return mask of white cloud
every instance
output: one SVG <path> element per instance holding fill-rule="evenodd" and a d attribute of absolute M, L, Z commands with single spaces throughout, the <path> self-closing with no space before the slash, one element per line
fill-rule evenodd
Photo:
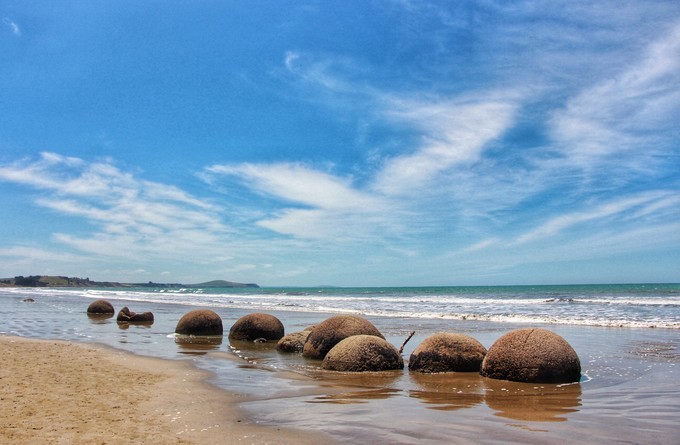
<path fill-rule="evenodd" d="M 3 18 L 3 22 L 11 31 L 15 36 L 20 37 L 22 36 L 22 32 L 21 29 L 18 24 L 14 21 L 8 18 Z"/>
<path fill-rule="evenodd" d="M 559 161 L 566 162 L 593 171 L 593 166 L 604 163 L 615 164 L 638 171 L 653 171 L 653 159 L 659 149 L 649 143 L 657 138 L 656 146 L 664 142 L 654 135 L 676 127 L 680 111 L 680 24 L 676 24 L 667 35 L 650 45 L 615 77 L 601 80 L 593 86 L 584 90 L 570 99 L 565 108 L 556 112 L 550 122 L 551 135 L 567 158 Z M 640 147 L 644 140 L 647 147 Z"/>
<path fill-rule="evenodd" d="M 639 214 L 644 214 L 648 212 L 648 208 L 659 208 L 660 205 L 667 205 L 668 198 L 673 194 L 663 191 L 657 191 L 640 194 L 636 196 L 622 198 L 614 201 L 599 205 L 591 210 L 564 214 L 554 217 L 531 231 L 520 236 L 516 240 L 512 245 L 522 244 L 539 239 L 554 236 L 574 226 L 585 223 L 610 218 L 616 216 L 620 217 L 630 212 L 635 211 Z"/>
<path fill-rule="evenodd" d="M 214 205 L 194 197 L 175 187 L 138 179 L 130 173 L 123 172 L 109 162 L 88 163 L 80 159 L 64 157 L 53 153 L 43 153 L 38 161 L 23 160 L 8 166 L 0 167 L 0 179 L 30 186 L 42 190 L 41 196 L 35 199 L 36 204 L 61 214 L 83 218 L 90 223 L 88 230 L 92 234 L 54 233 L 53 240 L 83 252 L 121 258 L 132 257 L 143 254 L 157 257 L 191 255 L 198 250 L 216 253 L 233 231 L 222 222 Z"/>
<path fill-rule="evenodd" d="M 378 173 L 374 185 L 375 189 L 388 195 L 411 194 L 423 193 L 423 188 L 431 185 L 434 179 L 451 168 L 461 164 L 469 164 L 479 160 L 486 145 L 507 130 L 511 122 L 515 106 L 509 102 L 493 101 L 466 101 L 461 103 L 457 101 L 434 103 L 429 102 L 395 101 L 396 106 L 385 112 L 388 116 L 420 130 L 422 134 L 422 143 L 409 154 L 400 155 L 387 160 Z"/>

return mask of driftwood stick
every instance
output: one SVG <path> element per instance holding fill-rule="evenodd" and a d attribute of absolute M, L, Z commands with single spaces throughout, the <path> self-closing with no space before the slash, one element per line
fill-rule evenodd
<path fill-rule="evenodd" d="M 412 331 L 408 337 L 406 339 L 401 346 L 399 350 L 399 354 L 402 354 L 403 351 L 405 346 L 415 333 L 415 331 Z"/>

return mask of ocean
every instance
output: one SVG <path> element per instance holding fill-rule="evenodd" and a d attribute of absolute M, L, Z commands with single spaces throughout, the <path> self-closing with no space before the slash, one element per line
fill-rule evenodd
<path fill-rule="evenodd" d="M 396 317 L 418 319 L 479 320 L 506 323 L 577 325 L 613 327 L 651 327 L 680 329 L 680 284 L 616 284 L 610 285 L 495 286 L 445 287 L 315 288 L 179 289 L 120 288 L 110 289 L 16 289 L 9 292 L 47 295 L 79 295 L 84 297 L 166 304 L 193 305 L 216 308 L 251 309 L 255 311 L 294 311 L 345 314 L 356 314 L 372 317 Z"/>
<path fill-rule="evenodd" d="M 680 284 L 621 284 L 611 285 L 372 288 L 252 288 L 245 289 L 55 288 L 0 288 L 0 333 L 18 336 L 99 343 L 137 354 L 175 360 L 187 360 L 213 374 L 212 384 L 241 396 L 241 407 L 253 422 L 319 431 L 347 444 L 369 440 L 373 444 L 501 443 L 611 442 L 675 444 L 680 436 L 680 390 L 677 385 L 680 359 Z M 251 312 L 266 312 L 279 317 L 288 333 L 302 330 L 335 314 L 356 314 L 368 318 L 397 349 L 415 331 L 403 352 L 405 361 L 416 346 L 431 334 L 442 331 L 462 333 L 474 337 L 489 349 L 501 335 L 521 327 L 542 327 L 554 331 L 570 343 L 580 357 L 582 380 L 572 385 L 534 385 L 495 381 L 466 373 L 425 377 L 404 371 L 376 374 L 354 375 L 321 371 L 318 363 L 293 354 L 280 354 L 269 344 L 231 343 L 226 335 L 233 322 Z M 226 331 L 223 340 L 209 344 L 187 344 L 178 342 L 173 330 L 182 314 L 196 308 L 210 308 L 221 316 Z M 118 312 L 125 305 L 135 312 L 154 311 L 156 320 L 152 326 L 117 325 L 115 318 L 90 320 L 84 312 L 93 299 L 108 299 Z"/>

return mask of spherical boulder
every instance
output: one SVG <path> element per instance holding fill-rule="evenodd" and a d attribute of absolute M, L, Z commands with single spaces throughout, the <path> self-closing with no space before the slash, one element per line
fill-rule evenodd
<path fill-rule="evenodd" d="M 488 351 L 482 363 L 481 375 L 489 378 L 521 382 L 540 383 L 566 383 L 579 381 L 581 373 L 580 361 L 576 353 L 569 343 L 560 336 L 546 329 L 534 328 L 526 328 L 509 332 L 497 340 Z"/>
<path fill-rule="evenodd" d="M 279 340 L 277 344 L 276 349 L 281 352 L 298 353 L 302 352 L 306 341 L 312 330 L 304 330 L 306 331 L 290 333 L 286 335 Z"/>
<path fill-rule="evenodd" d="M 223 335 L 223 325 L 220 316 L 212 310 L 203 309 L 201 310 L 194 310 L 187 313 L 180 319 L 176 326 L 175 333 L 185 335 L 212 336 Z"/>
<path fill-rule="evenodd" d="M 479 341 L 467 335 L 442 332 L 433 335 L 424 340 L 412 353 L 409 360 L 409 370 L 417 372 L 430 373 L 453 372 L 479 372 L 487 350 Z"/>
<path fill-rule="evenodd" d="M 322 369 L 347 372 L 371 372 L 403 369 L 404 365 L 403 359 L 395 347 L 382 338 L 370 335 L 356 335 L 345 338 L 334 346 L 327 354 L 322 363 Z"/>
<path fill-rule="evenodd" d="M 105 300 L 96 300 L 89 305 L 87 309 L 87 313 L 92 314 L 114 314 L 115 311 L 113 305 L 109 302 Z"/>
<path fill-rule="evenodd" d="M 260 339 L 264 339 L 268 341 L 277 340 L 281 339 L 284 335 L 284 326 L 278 318 L 272 315 L 263 313 L 253 313 L 240 318 L 231 328 L 229 334 L 230 339 L 242 341 L 254 341 Z"/>
<path fill-rule="evenodd" d="M 323 359 L 332 348 L 341 341 L 346 338 L 355 335 L 372 335 L 385 339 L 377 328 L 367 320 L 361 317 L 348 315 L 341 315 L 328 318 L 320 324 L 316 325 L 305 343 L 303 350 L 303 357 L 314 359 Z"/>

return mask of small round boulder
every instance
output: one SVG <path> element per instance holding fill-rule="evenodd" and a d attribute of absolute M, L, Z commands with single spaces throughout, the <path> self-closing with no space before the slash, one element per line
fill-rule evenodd
<path fill-rule="evenodd" d="M 284 326 L 278 318 L 272 315 L 263 313 L 253 313 L 240 318 L 231 328 L 229 334 L 230 339 L 242 341 L 254 341 L 258 339 L 264 339 L 268 341 L 279 340 L 284 336 Z"/>
<path fill-rule="evenodd" d="M 286 335 L 278 341 L 276 348 L 279 352 L 294 353 L 300 353 L 303 351 L 304 345 L 307 339 L 311 332 L 309 329 L 304 331 L 291 333 Z"/>
<path fill-rule="evenodd" d="M 361 317 L 348 315 L 342 315 L 329 318 L 316 326 L 308 337 L 303 349 L 303 357 L 313 359 L 323 359 L 330 350 L 341 341 L 351 336 L 358 335 L 371 335 L 385 339 L 379 331 L 374 325 L 367 320 Z"/>
<path fill-rule="evenodd" d="M 87 309 L 87 313 L 92 314 L 114 314 L 115 311 L 113 305 L 109 302 L 105 300 L 96 300 L 89 305 Z"/>
<path fill-rule="evenodd" d="M 328 353 L 325 357 L 322 363 L 322 368 L 328 370 L 347 372 L 372 372 L 403 369 L 404 365 L 403 360 L 401 356 L 395 347 L 382 338 L 370 335 L 356 335 L 344 339 L 335 345 Z"/>
<path fill-rule="evenodd" d="M 521 382 L 536 383 L 567 383 L 579 381 L 581 373 L 580 361 L 576 353 L 569 343 L 560 336 L 546 329 L 534 328 L 526 328 L 509 332 L 497 340 L 490 348 L 482 363 L 481 375 L 489 378 Z"/>
<path fill-rule="evenodd" d="M 433 335 L 424 340 L 412 353 L 409 360 L 409 370 L 417 372 L 430 373 L 455 372 L 480 372 L 482 360 L 487 352 L 486 348 L 477 340 L 466 335 L 442 332 Z"/>
<path fill-rule="evenodd" d="M 187 335 L 208 336 L 223 335 L 223 325 L 220 316 L 212 310 L 202 309 L 204 310 L 194 310 L 187 313 L 181 318 L 177 324 L 175 331 L 178 334 Z"/>

